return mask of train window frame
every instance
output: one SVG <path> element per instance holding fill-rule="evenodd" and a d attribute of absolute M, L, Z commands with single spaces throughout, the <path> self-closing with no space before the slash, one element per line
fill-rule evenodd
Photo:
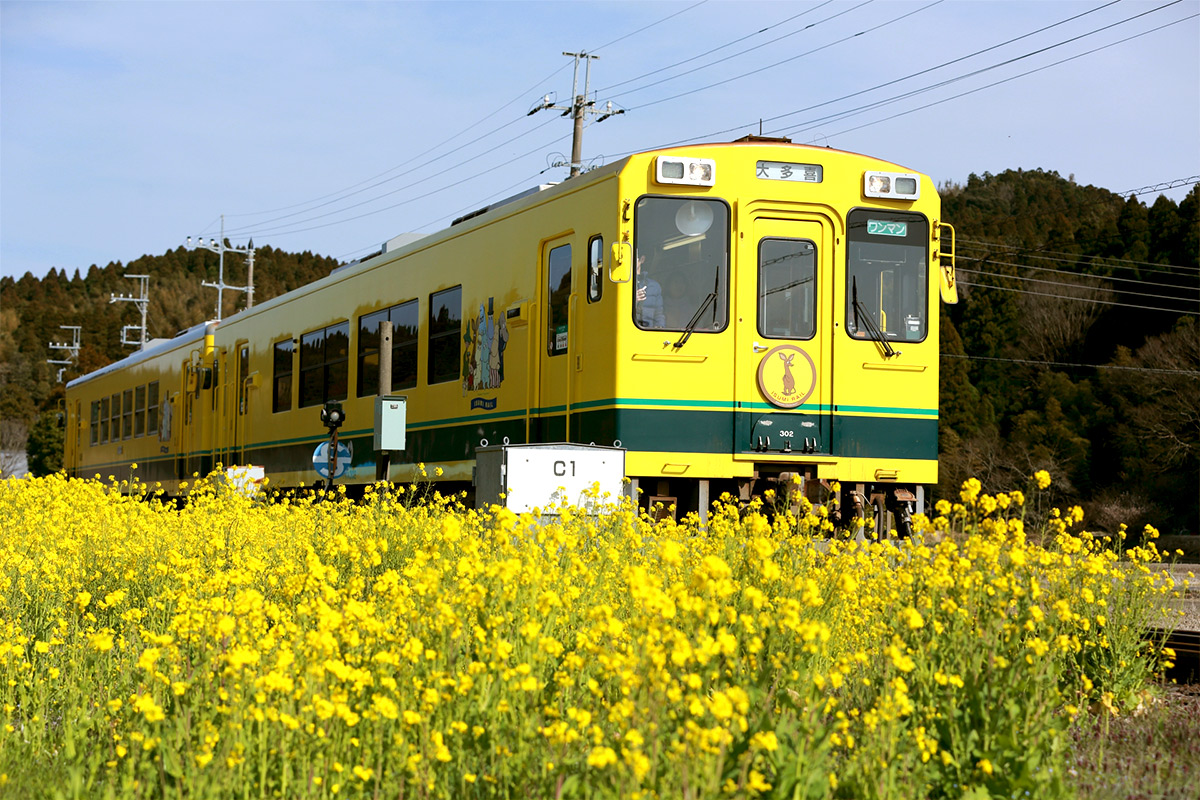
<path fill-rule="evenodd" d="M 815 338 L 818 325 L 817 317 L 818 313 L 817 295 L 819 276 L 819 253 L 817 244 L 813 239 L 803 238 L 767 236 L 759 240 L 757 259 L 757 288 L 756 329 L 760 336 L 770 339 L 784 339 L 794 341 L 809 341 Z M 806 306 L 801 311 L 807 311 L 809 319 L 809 327 L 807 335 L 795 336 L 790 332 L 776 333 L 768 332 L 767 315 L 764 311 L 766 298 L 763 289 L 763 274 L 764 262 L 763 257 L 764 243 L 785 242 L 810 245 L 811 249 L 811 285 Z M 805 282 L 802 277 L 800 283 Z"/>
<path fill-rule="evenodd" d="M 347 319 L 302 334 L 300 338 L 298 407 L 305 408 L 321 405 L 327 402 L 346 400 L 348 395 L 349 339 L 349 320 Z M 331 351 L 331 340 L 337 336 L 344 337 L 344 349 Z"/>
<path fill-rule="evenodd" d="M 931 271 L 930 252 L 930 223 L 928 217 L 916 212 L 866 206 L 859 206 L 849 210 L 846 216 L 845 309 L 845 333 L 848 338 L 858 341 L 884 341 L 911 344 L 923 343 L 928 339 L 931 326 L 930 319 L 929 287 Z M 856 263 L 868 263 L 868 259 L 860 258 L 856 261 L 856 254 L 862 253 L 864 245 L 872 246 L 879 255 L 887 251 L 878 250 L 890 244 L 920 250 L 919 270 L 911 275 L 902 275 L 895 303 L 896 315 L 900 321 L 899 332 L 891 333 L 884 327 L 890 327 L 883 299 L 884 270 L 879 270 L 878 291 L 874 300 L 870 298 L 872 282 L 866 281 L 868 298 L 863 298 L 864 286 L 855 281 L 859 276 L 870 277 L 864 269 L 855 270 Z M 857 284 L 860 304 L 873 311 L 878 306 L 884 313 L 883 326 L 875 315 L 871 313 L 871 322 L 880 330 L 881 336 L 877 336 L 866 325 L 861 329 L 855 323 L 854 288 Z M 866 233 L 867 224 L 874 221 L 905 223 L 904 235 Z M 910 338 L 902 334 L 908 333 L 913 315 L 909 311 L 916 311 L 920 335 Z M 905 304 L 911 298 L 920 304 Z M 862 232 L 857 231 L 861 219 Z M 891 271 L 894 282 L 896 269 Z"/>
<path fill-rule="evenodd" d="M 631 314 L 635 327 L 644 331 L 683 332 L 708 295 L 682 298 L 668 320 L 666 289 L 659 277 L 673 282 L 676 277 L 682 278 L 685 293 L 690 280 L 709 277 L 684 274 L 684 270 L 697 265 L 708 266 L 701 261 L 688 261 L 680 257 L 685 246 L 706 241 L 712 231 L 719 231 L 723 238 L 722 263 L 717 267 L 713 289 L 717 295 L 716 303 L 712 303 L 712 325 L 697 324 L 691 331 L 695 334 L 718 334 L 728 330 L 730 322 L 731 284 L 732 210 L 728 201 L 720 197 L 696 196 L 685 194 L 643 194 L 634 202 L 633 249 L 635 262 L 633 279 L 629 281 L 632 295 Z M 677 229 L 684 236 L 675 242 L 667 242 L 664 236 L 661 249 L 655 241 L 654 262 L 647 268 L 645 281 L 640 280 L 641 264 L 647 260 L 640 250 L 649 233 L 642 228 L 648 209 L 644 204 L 658 201 L 674 202 L 679 204 L 675 219 L 689 202 L 719 206 L 725 215 L 720 226 L 715 213 L 705 229 L 691 235 Z M 663 323 L 644 324 L 639 314 L 639 294 L 642 289 L 650 290 L 650 283 L 657 285 L 663 302 Z M 667 259 L 666 252 L 675 250 L 681 251 Z M 672 266 L 667 260 L 679 262 Z"/>
<path fill-rule="evenodd" d="M 604 239 L 603 235 L 598 234 L 589 238 L 588 245 L 588 263 L 586 280 L 587 284 L 587 299 L 589 304 L 596 303 L 602 299 L 603 291 Z"/>
<path fill-rule="evenodd" d="M 106 395 L 99 399 L 99 437 L 98 444 L 102 445 L 108 443 L 109 439 L 110 413 L 110 398 Z"/>
<path fill-rule="evenodd" d="M 119 392 L 110 395 L 110 416 L 109 437 L 108 441 L 111 443 L 120 441 L 121 407 L 121 395 Z"/>
<path fill-rule="evenodd" d="M 134 388 L 134 407 L 133 412 L 134 438 L 141 438 L 145 436 L 146 385 L 140 385 Z"/>
<path fill-rule="evenodd" d="M 430 293 L 427 314 L 427 385 L 455 382 L 461 380 L 463 305 L 462 283 L 452 287 Z M 457 317 L 440 320 L 435 318 L 435 309 L 457 309 Z"/>
<path fill-rule="evenodd" d="M 546 341 L 547 355 L 552 357 L 566 354 L 569 348 L 570 298 L 573 288 L 573 251 L 571 242 L 552 247 L 547 254 L 546 265 L 547 284 L 546 289 Z M 558 287 L 553 286 L 556 274 L 558 278 Z M 564 254 L 566 270 L 562 271 Z"/>
<path fill-rule="evenodd" d="M 238 416 L 244 416 L 248 410 L 248 386 L 247 381 L 249 373 L 249 344 L 244 342 L 239 342 L 237 346 L 237 354 L 238 364 L 236 372 L 238 384 L 236 389 Z"/>
<path fill-rule="evenodd" d="M 100 400 L 91 401 L 90 408 L 91 415 L 90 418 L 90 446 L 95 446 L 99 444 L 99 431 L 100 421 L 99 417 L 100 407 Z"/>
<path fill-rule="evenodd" d="M 378 343 L 364 346 L 364 331 L 368 337 L 378 337 L 378 325 L 385 317 L 393 323 L 393 338 L 392 347 L 393 367 L 391 391 L 398 391 L 416 387 L 419 375 L 419 300 L 415 298 L 361 315 L 358 320 L 356 391 L 358 397 L 376 396 L 378 384 L 378 357 L 380 349 Z M 411 309 L 412 320 L 411 333 L 402 338 L 397 334 L 402 328 L 397 323 L 397 317 Z M 397 364 L 403 360 L 400 356 L 408 356 L 412 366 L 406 379 L 398 379 Z M 368 379 L 369 366 L 368 361 L 371 356 L 375 356 L 373 381 Z M 369 324 L 367 320 L 373 320 L 374 324 Z"/>
<path fill-rule="evenodd" d="M 158 380 L 147 383 L 146 426 L 146 436 L 157 435 L 159 431 L 159 421 L 160 405 L 159 384 Z"/>
<path fill-rule="evenodd" d="M 272 413 L 277 413 L 293 410 L 293 386 L 294 380 L 296 341 L 289 335 L 286 339 L 274 342 L 272 346 L 273 366 L 272 389 Z"/>
<path fill-rule="evenodd" d="M 131 388 L 122 391 L 122 440 L 128 440 L 133 438 L 133 432 L 134 390 Z"/>

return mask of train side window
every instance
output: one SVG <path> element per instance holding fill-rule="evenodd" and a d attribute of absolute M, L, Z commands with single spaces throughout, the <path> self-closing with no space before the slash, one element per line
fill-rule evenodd
<path fill-rule="evenodd" d="M 134 393 L 134 434 L 135 438 L 144 437 L 145 431 L 146 387 L 143 385 L 135 388 Z"/>
<path fill-rule="evenodd" d="M 358 345 L 357 396 L 361 397 L 375 395 L 378 387 L 379 363 L 379 322 L 389 319 L 393 325 L 392 354 L 392 378 L 391 391 L 415 387 L 417 380 L 418 306 L 417 299 L 388 308 L 361 316 L 359 322 Z"/>
<path fill-rule="evenodd" d="M 349 323 L 343 322 L 304 334 L 301 338 L 300 363 L 300 407 L 306 407 L 327 402 L 347 399 L 348 382 Z"/>
<path fill-rule="evenodd" d="M 433 384 L 456 380 L 460 377 L 462 336 L 462 285 L 431 294 L 429 302 L 429 338 L 428 383 Z"/>
<path fill-rule="evenodd" d="M 603 237 L 598 235 L 589 239 L 588 252 L 587 295 L 589 303 L 597 302 L 601 299 L 603 290 L 603 270 L 604 258 Z"/>
<path fill-rule="evenodd" d="M 758 331 L 763 337 L 800 340 L 813 338 L 815 331 L 816 245 L 810 240 L 768 238 L 760 241 L 759 247 L 758 302 Z"/>
<path fill-rule="evenodd" d="M 850 212 L 847 219 L 846 331 L 853 338 L 922 341 L 927 336 L 927 283 L 929 268 L 929 222 L 921 215 L 881 209 L 858 208 Z"/>
<path fill-rule="evenodd" d="M 247 395 L 248 389 L 247 384 L 247 380 L 249 372 L 249 349 L 248 345 L 240 345 L 238 352 L 238 363 L 237 376 L 238 386 L 237 390 L 238 402 L 238 415 L 244 415 L 247 413 Z"/>
<path fill-rule="evenodd" d="M 128 389 L 123 391 L 122 433 L 122 439 L 126 440 L 133 437 L 133 389 Z"/>
<path fill-rule="evenodd" d="M 547 352 L 551 356 L 567 353 L 569 338 L 568 326 L 569 318 L 569 301 L 572 287 L 571 272 L 571 245 L 567 244 L 552 249 L 549 254 L 547 269 Z"/>
<path fill-rule="evenodd" d="M 291 338 L 275 343 L 273 347 L 273 396 L 272 403 L 273 413 L 290 410 L 292 406 L 292 388 L 294 364 L 293 359 L 294 344 Z"/>
<path fill-rule="evenodd" d="M 159 383 L 156 381 L 148 383 L 147 388 L 146 423 L 146 435 L 150 436 L 158 434 L 159 404 Z"/>
<path fill-rule="evenodd" d="M 108 442 L 109 434 L 109 427 L 110 401 L 107 396 L 99 401 L 99 435 L 98 444 L 104 444 Z"/>
<path fill-rule="evenodd" d="M 121 402 L 121 396 L 118 392 L 110 396 L 110 415 L 109 438 L 110 442 L 120 441 Z"/>
<path fill-rule="evenodd" d="M 90 445 L 95 447 L 99 442 L 99 434 L 100 422 L 99 418 L 100 408 L 100 401 L 92 401 L 90 408 Z"/>

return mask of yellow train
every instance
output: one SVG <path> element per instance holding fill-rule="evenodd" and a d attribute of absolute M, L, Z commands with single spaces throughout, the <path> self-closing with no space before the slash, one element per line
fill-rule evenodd
<path fill-rule="evenodd" d="M 779 481 L 815 493 L 836 479 L 857 503 L 876 501 L 903 512 L 937 476 L 938 301 L 955 302 L 952 229 L 940 222 L 940 201 L 930 178 L 872 157 L 751 136 L 738 142 L 674 147 L 637 154 L 554 186 L 543 186 L 455 221 L 448 229 L 407 241 L 218 323 L 203 324 L 69 383 L 66 464 L 70 474 L 127 479 L 135 462 L 138 477 L 176 491 L 180 482 L 220 465 L 260 465 L 275 486 L 313 485 L 313 447 L 328 437 L 319 412 L 329 401 L 341 401 L 347 420 L 340 437 L 353 451 L 342 483 L 361 486 L 376 479 L 372 439 L 379 364 L 379 320 L 394 323 L 392 393 L 407 396 L 407 449 L 394 457 L 389 477 L 406 482 L 419 462 L 457 489 L 471 486 L 476 449 L 483 444 L 574 441 L 626 448 L 626 471 L 645 499 L 665 497 L 683 509 L 703 509 L 722 491 L 747 497 Z"/>

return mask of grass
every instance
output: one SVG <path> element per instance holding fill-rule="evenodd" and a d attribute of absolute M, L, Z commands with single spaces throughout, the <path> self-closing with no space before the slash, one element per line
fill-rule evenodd
<path fill-rule="evenodd" d="M 1152 800 L 1166 799 L 1195 800 L 1200 787 L 1200 686 L 1171 686 L 1163 687 L 1162 694 L 1133 713 L 1114 717 L 1103 711 L 1079 719 L 1074 727 L 1069 762 L 1080 800 Z"/>

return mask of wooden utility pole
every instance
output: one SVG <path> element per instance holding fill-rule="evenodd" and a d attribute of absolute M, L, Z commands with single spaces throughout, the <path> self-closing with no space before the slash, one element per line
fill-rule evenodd
<path fill-rule="evenodd" d="M 609 117 L 624 113 L 624 109 L 615 109 L 611 101 L 607 103 L 603 112 L 594 109 L 595 101 L 589 99 L 590 91 L 590 61 L 599 57 L 582 51 L 577 53 L 563 52 L 564 56 L 573 57 L 575 61 L 571 104 L 567 106 L 555 105 L 551 100 L 551 95 L 547 95 L 527 114 L 532 115 L 538 111 L 549 109 L 563 111 L 562 116 L 571 116 L 573 121 L 573 139 L 571 160 L 569 164 L 558 162 L 551 165 L 556 167 L 570 166 L 570 177 L 574 177 L 582 173 L 582 138 L 586 114 L 601 114 L 597 122 L 603 121 Z M 579 93 L 578 80 L 579 65 L 581 60 L 585 62 L 585 83 L 583 92 Z"/>

